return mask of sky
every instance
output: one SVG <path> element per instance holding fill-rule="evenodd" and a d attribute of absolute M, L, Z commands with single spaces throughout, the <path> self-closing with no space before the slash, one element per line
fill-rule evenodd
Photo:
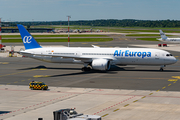
<path fill-rule="evenodd" d="M 168 20 L 166 19 L 175 20 L 180 20 L 180 13 L 179 15 L 180 7 L 180 0 L 0 0 L 0 18 L 2 18 L 2 21 L 57 21 L 61 20 L 63 21 L 67 21 L 67 16 L 69 15 L 71 16 L 70 20 L 87 20 L 108 19 L 120 19 L 118 20 L 127 19 L 150 20 Z"/>

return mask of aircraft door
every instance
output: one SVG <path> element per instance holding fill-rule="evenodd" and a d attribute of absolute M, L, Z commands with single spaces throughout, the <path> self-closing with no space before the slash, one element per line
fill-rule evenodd
<path fill-rule="evenodd" d="M 155 59 L 159 59 L 159 55 L 161 55 L 157 52 L 156 54 L 155 52 Z"/>
<path fill-rule="evenodd" d="M 153 61 L 157 64 L 163 64 L 164 62 L 164 60 L 160 59 L 160 53 L 158 52 L 156 53 L 155 54 L 155 61 Z"/>
<path fill-rule="evenodd" d="M 81 52 L 80 51 L 76 51 L 75 55 L 77 56 L 81 56 Z"/>

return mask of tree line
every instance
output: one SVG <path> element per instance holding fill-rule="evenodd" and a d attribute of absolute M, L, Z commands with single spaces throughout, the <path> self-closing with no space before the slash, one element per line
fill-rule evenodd
<path fill-rule="evenodd" d="M 105 20 L 101 19 L 103 20 L 86 20 L 70 21 L 70 25 L 74 25 L 91 26 L 95 26 L 118 27 L 165 27 L 163 28 L 170 27 L 180 27 L 180 20 L 168 20 L 144 20 L 126 19 L 121 20 L 111 19 Z M 26 26 L 39 25 L 68 25 L 68 22 L 66 21 L 36 21 L 32 22 L 2 22 L 2 26 L 7 26 L 8 23 L 11 26 L 16 26 L 17 24 L 21 24 Z"/>

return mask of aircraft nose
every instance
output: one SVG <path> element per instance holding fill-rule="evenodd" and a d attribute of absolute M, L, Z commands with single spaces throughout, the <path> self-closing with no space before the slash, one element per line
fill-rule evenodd
<path fill-rule="evenodd" d="M 175 63 L 177 62 L 177 59 L 174 57 L 173 56 L 172 62 Z"/>

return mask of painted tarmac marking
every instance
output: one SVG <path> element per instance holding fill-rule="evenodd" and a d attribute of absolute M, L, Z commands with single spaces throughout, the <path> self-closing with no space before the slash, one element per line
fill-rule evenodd
<path fill-rule="evenodd" d="M 86 94 L 89 95 L 87 94 L 101 95 L 113 95 L 118 96 L 116 95 L 129 96 L 139 97 L 143 95 L 134 95 L 120 94 L 110 94 L 96 93 L 84 93 L 82 94 Z M 167 98 L 180 98 L 180 96 L 146 96 L 148 97 L 152 97 Z M 81 94 L 83 93 L 75 92 L 60 92 L 63 93 L 72 93 L 69 95 L 71 95 L 74 94 L 72 95 L 77 94 Z M 7 89 L 9 91 L 26 91 L 31 92 L 31 90 L 21 90 Z M 48 92 L 55 93 L 59 93 L 59 91 L 45 91 Z M 32 91 L 35 92 L 45 92 L 43 91 Z M 0 90 L 4 90 L 6 89 L 0 88 Z M 116 105 L 120 104 L 119 102 L 118 104 L 114 104 L 115 107 Z M 121 101 L 122 104 L 123 101 Z M 128 98 L 131 99 L 133 98 Z M 61 98 L 60 96 L 59 98 Z"/>
<path fill-rule="evenodd" d="M 173 81 L 178 81 L 178 79 L 169 79 L 168 81 L 172 82 Z"/>
<path fill-rule="evenodd" d="M 180 79 L 180 76 L 172 76 L 172 78 L 175 78 Z"/>
<path fill-rule="evenodd" d="M 25 80 L 21 80 L 21 81 L 18 82 L 22 82 L 27 81 Z M 5 85 L 10 85 L 12 83 L 8 83 Z M 15 81 L 14 83 L 19 83 L 17 82 L 19 81 Z M 29 79 L 28 80 L 29 80 L 33 79 L 31 78 Z"/>
<path fill-rule="evenodd" d="M 140 99 L 143 99 L 147 96 L 144 96 Z"/>
<path fill-rule="evenodd" d="M 9 64 L 9 62 L 0 62 L 0 64 Z"/>
<path fill-rule="evenodd" d="M 145 78 L 133 77 L 135 79 L 151 79 L 155 80 L 159 79 L 162 80 L 160 79 L 168 80 L 165 78 Z M 100 77 L 101 78 L 131 78 L 129 77 L 123 77 L 119 76 L 115 77 L 102 77 L 104 76 Z"/>
<path fill-rule="evenodd" d="M 44 77 L 51 77 L 49 75 L 45 75 Z"/>
<path fill-rule="evenodd" d="M 32 77 L 41 78 L 46 77 L 50 77 L 50 75 L 36 75 Z"/>
<path fill-rule="evenodd" d="M 139 100 L 136 100 L 132 102 L 134 102 L 134 103 L 138 101 Z"/>
<path fill-rule="evenodd" d="M 43 75 L 34 75 L 36 76 L 32 76 L 35 77 L 43 77 Z"/>
<path fill-rule="evenodd" d="M 165 89 L 167 87 L 165 86 L 161 89 Z"/>
<path fill-rule="evenodd" d="M 168 81 L 173 82 L 175 84 L 178 80 L 179 78 L 180 80 L 180 76 L 172 76 L 172 78 L 177 78 L 175 79 L 168 79 Z M 165 86 L 163 87 L 161 88 L 164 89 L 167 87 Z M 168 84 L 168 86 L 171 86 L 173 84 Z M 157 90 L 156 92 L 160 91 L 161 90 Z"/>
<path fill-rule="evenodd" d="M 1 75 L 0 77 L 6 76 L 20 74 L 18 73 L 23 73 L 35 70 L 37 69 L 32 69 L 30 70 L 25 71 L 21 72 L 18 72 L 9 74 Z"/>
<path fill-rule="evenodd" d="M 36 75 L 32 77 L 39 78 L 50 77 L 50 75 Z"/>
<path fill-rule="evenodd" d="M 44 103 L 46 103 L 46 101 L 45 101 L 43 102 L 42 102 L 38 104 L 36 104 L 32 106 L 22 108 L 9 113 L 5 113 L 0 115 L 1 116 L 5 115 L 19 111 L 30 108 L 31 107 L 39 106 L 40 105 Z M 54 98 L 53 100 L 49 100 L 51 101 L 55 100 Z M 74 94 L 69 94 L 72 95 Z M 68 96 L 69 96 L 69 95 L 68 94 Z"/>
<path fill-rule="evenodd" d="M 167 85 L 170 86 L 172 84 Z"/>
<path fill-rule="evenodd" d="M 95 90 L 98 91 L 103 91 L 105 90 L 99 89 Z"/>
<path fill-rule="evenodd" d="M 119 110 L 120 109 L 117 109 L 112 112 L 115 112 Z"/>
<path fill-rule="evenodd" d="M 130 106 L 128 105 L 130 104 L 126 104 L 126 105 L 123 106 L 125 107 Z"/>
<path fill-rule="evenodd" d="M 180 76 L 171 76 L 174 78 L 178 78 L 176 79 L 170 79 L 167 81 L 175 81 L 172 83 L 176 83 L 178 80 L 179 78 L 180 80 Z M 165 89 L 167 87 L 165 86 L 161 89 Z M 143 99 L 147 96 L 144 96 L 140 99 Z M 129 106 L 129 104 L 127 104 L 123 107 Z M 134 102 L 134 103 L 138 101 L 139 100 L 136 100 L 132 102 Z M 152 93 L 148 94 L 150 95 L 154 94 Z M 156 92 L 160 91 L 161 90 L 157 90 Z M 172 84 L 167 85 L 170 86 Z M 115 111 L 114 109 L 113 113 Z"/>
<path fill-rule="evenodd" d="M 48 70 L 45 68 L 40 68 L 42 69 L 38 69 L 41 70 Z"/>
<path fill-rule="evenodd" d="M 167 80 L 167 78 L 145 78 L 133 77 L 133 79 L 147 79 L 152 80 L 150 79 L 154 80 L 158 80 L 156 79 L 161 80 Z M 125 78 L 132 78 L 130 77 L 123 77 L 119 76 L 115 77 L 106 77 L 108 76 L 104 77 L 103 76 L 98 78 L 119 78 L 117 79 L 122 78 L 122 79 Z M 81 78 L 85 76 L 77 76 L 75 77 L 80 77 Z M 68 77 L 74 77 L 72 76 L 65 76 Z"/>
<path fill-rule="evenodd" d="M 9 62 L 2 62 L 4 63 L 0 63 L 3 64 L 9 64 Z"/>
<path fill-rule="evenodd" d="M 106 114 L 100 117 L 104 117 L 110 114 Z"/>
<path fill-rule="evenodd" d="M 104 109 L 99 111 L 99 112 L 94 113 L 93 115 L 95 115 L 106 110 L 116 106 L 131 99 L 137 96 L 133 96 L 133 97 L 128 98 L 116 104 L 110 106 Z"/>
<path fill-rule="evenodd" d="M 175 84 L 178 80 L 179 78 L 180 80 L 180 76 L 172 76 L 172 78 L 177 78 L 175 79 L 168 79 L 168 81 L 173 82 Z M 163 87 L 161 88 L 164 89 L 167 87 L 165 86 Z M 171 86 L 173 84 L 168 84 L 168 86 Z M 156 92 L 160 91 L 161 90 L 157 90 Z"/>

